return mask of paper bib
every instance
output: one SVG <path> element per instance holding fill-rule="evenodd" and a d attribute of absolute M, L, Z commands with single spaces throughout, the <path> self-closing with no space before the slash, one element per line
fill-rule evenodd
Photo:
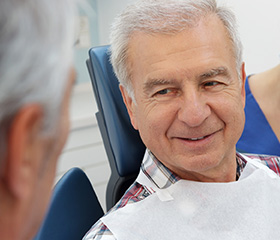
<path fill-rule="evenodd" d="M 111 231 L 118 240 L 138 240 L 142 239 L 153 240 L 176 239 L 200 240 L 204 239 L 211 240 L 243 239 L 250 240 L 275 240 L 280 239 L 280 229 L 279 225 L 280 213 L 280 178 L 275 175 L 270 170 L 254 164 L 249 160 L 244 170 L 245 176 L 237 182 L 223 183 L 205 183 L 182 180 L 164 190 L 160 190 L 140 202 L 129 204 L 122 208 L 102 218 L 103 222 Z"/>

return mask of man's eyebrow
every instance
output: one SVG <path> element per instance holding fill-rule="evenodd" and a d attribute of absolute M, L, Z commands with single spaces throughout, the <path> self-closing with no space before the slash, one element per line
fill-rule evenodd
<path fill-rule="evenodd" d="M 156 86 L 161 86 L 174 84 L 175 81 L 171 79 L 172 80 L 163 79 L 159 79 L 151 78 L 153 79 L 148 79 L 144 84 L 144 92 L 148 92 Z"/>
<path fill-rule="evenodd" d="M 217 67 L 219 68 L 215 68 L 211 69 L 208 71 L 200 75 L 199 78 L 200 79 L 202 80 L 210 78 L 217 76 L 224 76 L 229 77 L 230 75 L 228 69 L 224 67 Z"/>

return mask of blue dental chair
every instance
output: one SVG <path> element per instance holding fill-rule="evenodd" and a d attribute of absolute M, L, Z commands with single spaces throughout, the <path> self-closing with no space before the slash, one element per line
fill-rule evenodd
<path fill-rule="evenodd" d="M 73 240 L 82 239 L 85 234 L 98 219 L 103 216 L 104 213 L 90 182 L 85 173 L 80 168 L 72 168 L 61 178 L 54 188 L 48 211 L 42 224 L 37 234 L 33 240 Z"/>
<path fill-rule="evenodd" d="M 95 47 L 89 50 L 89 58 L 87 61 L 87 65 L 91 80 L 98 109 L 96 116 L 110 166 L 111 170 L 111 175 L 107 186 L 106 195 L 106 206 L 108 211 L 119 200 L 127 189 L 133 182 L 136 178 L 139 172 L 140 167 L 145 151 L 145 147 L 138 133 L 132 126 L 124 103 L 119 88 L 119 83 L 114 73 L 109 59 L 110 57 L 109 46 L 101 46 L 99 47 Z"/>

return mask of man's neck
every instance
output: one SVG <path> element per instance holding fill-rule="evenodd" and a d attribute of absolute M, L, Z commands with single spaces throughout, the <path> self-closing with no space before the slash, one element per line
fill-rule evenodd
<path fill-rule="evenodd" d="M 22 239 L 18 236 L 20 236 L 19 229 L 19 224 L 18 222 L 13 215 L 2 214 L 3 210 L 2 212 L 3 209 L 1 209 L 0 224 L 0 239 L 11 240 L 17 240 Z"/>
<path fill-rule="evenodd" d="M 232 159 L 232 160 L 227 161 L 223 161 L 219 166 L 214 168 L 199 172 L 187 172 L 189 171 L 176 172 L 177 175 L 182 179 L 193 181 L 204 182 L 232 182 L 237 180 L 237 167 L 236 154 Z"/>
<path fill-rule="evenodd" d="M 26 224 L 25 218 L 28 216 L 24 216 L 20 203 L 15 198 L 8 194 L 4 191 L 0 191 L 0 224 L 0 239 L 11 240 L 17 240 L 26 239 L 28 238 L 24 238 L 22 232 Z"/>

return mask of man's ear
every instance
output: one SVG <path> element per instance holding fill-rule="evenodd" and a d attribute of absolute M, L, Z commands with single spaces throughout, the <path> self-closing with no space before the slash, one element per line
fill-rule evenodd
<path fill-rule="evenodd" d="M 245 86 L 246 78 L 245 65 L 244 61 L 241 67 L 241 93 L 243 105 L 243 108 L 245 108 L 246 94 Z"/>
<path fill-rule="evenodd" d="M 131 123 L 136 130 L 138 130 L 138 127 L 136 119 L 136 114 L 135 112 L 136 106 L 133 100 L 129 95 L 126 89 L 121 85 L 120 84 L 120 89 L 123 99 L 124 102 L 126 106 L 130 119 Z"/>
<path fill-rule="evenodd" d="M 7 141 L 5 171 L 5 177 L 7 186 L 13 195 L 18 198 L 23 198 L 32 190 L 34 182 L 37 178 L 38 172 L 36 172 L 40 164 L 40 147 L 38 148 L 40 142 L 38 137 L 42 130 L 42 126 L 43 112 L 41 106 L 33 104 L 35 105 L 28 105 L 19 110 L 17 114 L 15 115 L 8 132 Z"/>

